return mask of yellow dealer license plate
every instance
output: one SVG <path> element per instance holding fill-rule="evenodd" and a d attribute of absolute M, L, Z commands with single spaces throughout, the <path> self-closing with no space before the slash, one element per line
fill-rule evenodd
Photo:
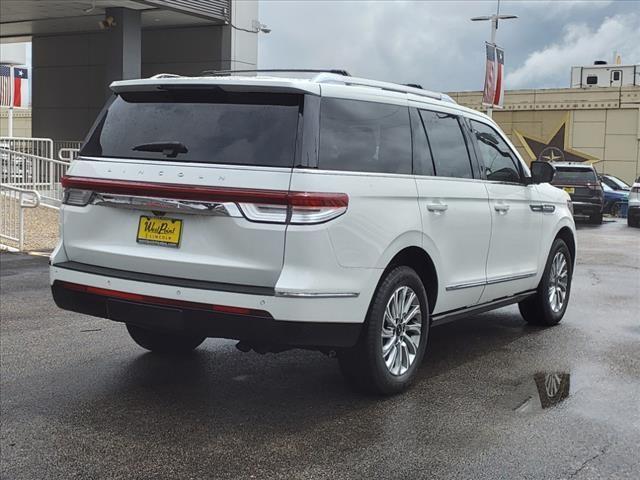
<path fill-rule="evenodd" d="M 137 242 L 141 243 L 159 245 L 178 248 L 180 243 L 182 228 L 182 220 L 176 219 L 157 217 L 141 216 L 139 222 L 137 237 Z"/>
<path fill-rule="evenodd" d="M 575 188 L 573 187 L 564 187 L 564 189 L 567 193 L 571 194 L 575 193 Z"/>

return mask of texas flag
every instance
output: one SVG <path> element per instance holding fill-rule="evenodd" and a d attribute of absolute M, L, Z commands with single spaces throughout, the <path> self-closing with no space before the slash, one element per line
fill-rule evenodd
<path fill-rule="evenodd" d="M 495 93 L 493 103 L 495 107 L 501 108 L 503 107 L 504 95 L 504 50 L 501 48 L 496 46 L 495 48 L 497 61 L 496 63 L 495 88 Z"/>
<path fill-rule="evenodd" d="M 29 107 L 29 92 L 28 69 L 24 67 L 14 67 L 12 68 L 8 65 L 0 65 L 0 105 L 7 107 L 11 106 L 21 108 L 25 108 Z"/>

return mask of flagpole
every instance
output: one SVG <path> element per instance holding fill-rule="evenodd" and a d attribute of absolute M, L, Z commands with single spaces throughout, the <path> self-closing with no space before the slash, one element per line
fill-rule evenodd
<path fill-rule="evenodd" d="M 498 0 L 497 5 L 497 9 L 496 13 L 488 16 L 473 17 L 470 21 L 485 21 L 489 20 L 491 24 L 491 32 L 490 41 L 491 45 L 496 46 L 496 36 L 498 25 L 499 20 L 513 19 L 518 18 L 516 15 L 500 15 L 500 0 Z M 487 106 L 487 115 L 492 118 L 493 105 Z M 494 70 L 497 70 L 498 66 L 497 60 L 494 64 Z"/>
<path fill-rule="evenodd" d="M 9 70 L 9 83 L 10 89 L 8 117 L 8 137 L 13 137 L 13 115 L 15 87 L 14 73 L 14 69 L 13 65 L 10 65 Z"/>
<path fill-rule="evenodd" d="M 495 42 L 496 38 L 498 18 L 495 14 L 491 19 L 491 28 L 490 43 L 495 47 L 496 43 Z M 486 113 L 488 117 L 492 118 L 493 107 L 492 105 L 487 107 L 487 111 Z M 494 78 L 496 78 L 497 73 L 496 71 L 498 67 L 497 60 L 494 64 Z M 499 10 L 499 1 L 498 3 L 498 12 Z"/>

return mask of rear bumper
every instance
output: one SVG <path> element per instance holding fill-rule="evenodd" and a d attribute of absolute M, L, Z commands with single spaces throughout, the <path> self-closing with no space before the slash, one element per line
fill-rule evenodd
<path fill-rule="evenodd" d="M 349 347 L 357 342 L 368 306 L 368 301 L 362 297 L 314 298 L 285 297 L 256 293 L 249 294 L 172 285 L 127 279 L 79 271 L 51 265 L 50 278 L 54 300 L 60 308 L 89 315 L 156 329 L 197 332 L 208 337 L 236 339 L 254 343 L 309 347 Z M 97 294 L 68 288 L 68 284 L 91 287 Z M 227 313 L 242 309 L 249 310 L 244 314 Z M 212 311 L 211 306 L 221 307 L 222 311 Z"/>
<path fill-rule="evenodd" d="M 600 203 L 583 202 L 579 201 L 575 202 L 576 201 L 572 202 L 574 213 L 574 215 L 584 216 L 588 216 L 600 213 L 603 211 L 603 205 Z"/>
<path fill-rule="evenodd" d="M 196 333 L 209 337 L 234 339 L 256 344 L 266 344 L 305 347 L 350 347 L 356 343 L 361 329 L 361 324 L 278 321 L 270 317 L 250 315 L 240 315 L 206 311 L 204 309 L 158 305 L 129 301 L 66 289 L 62 282 L 54 282 L 51 288 L 54 300 L 57 306 L 63 309 L 120 322 L 128 323 L 152 329 L 170 332 L 185 332 Z"/>

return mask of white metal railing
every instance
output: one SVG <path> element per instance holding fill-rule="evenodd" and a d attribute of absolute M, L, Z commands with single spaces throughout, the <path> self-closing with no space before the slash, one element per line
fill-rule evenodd
<path fill-rule="evenodd" d="M 8 241 L 16 243 L 19 251 L 24 250 L 24 208 L 37 208 L 40 203 L 40 194 L 34 190 L 28 190 L 0 183 L 0 240 Z"/>
<path fill-rule="evenodd" d="M 58 209 L 61 203 L 63 192 L 60 181 L 70 165 L 70 162 L 64 161 L 0 147 L 1 179 L 3 183 L 18 188 L 38 191 L 42 201 L 42 205 Z"/>
<path fill-rule="evenodd" d="M 58 150 L 58 160 L 69 162 L 77 158 L 79 153 L 80 148 L 63 147 Z"/>
<path fill-rule="evenodd" d="M 47 158 L 53 158 L 54 148 L 54 143 L 52 139 L 48 138 L 13 137 L 5 137 L 0 137 L 0 148 L 4 148 L 29 154 Z"/>

